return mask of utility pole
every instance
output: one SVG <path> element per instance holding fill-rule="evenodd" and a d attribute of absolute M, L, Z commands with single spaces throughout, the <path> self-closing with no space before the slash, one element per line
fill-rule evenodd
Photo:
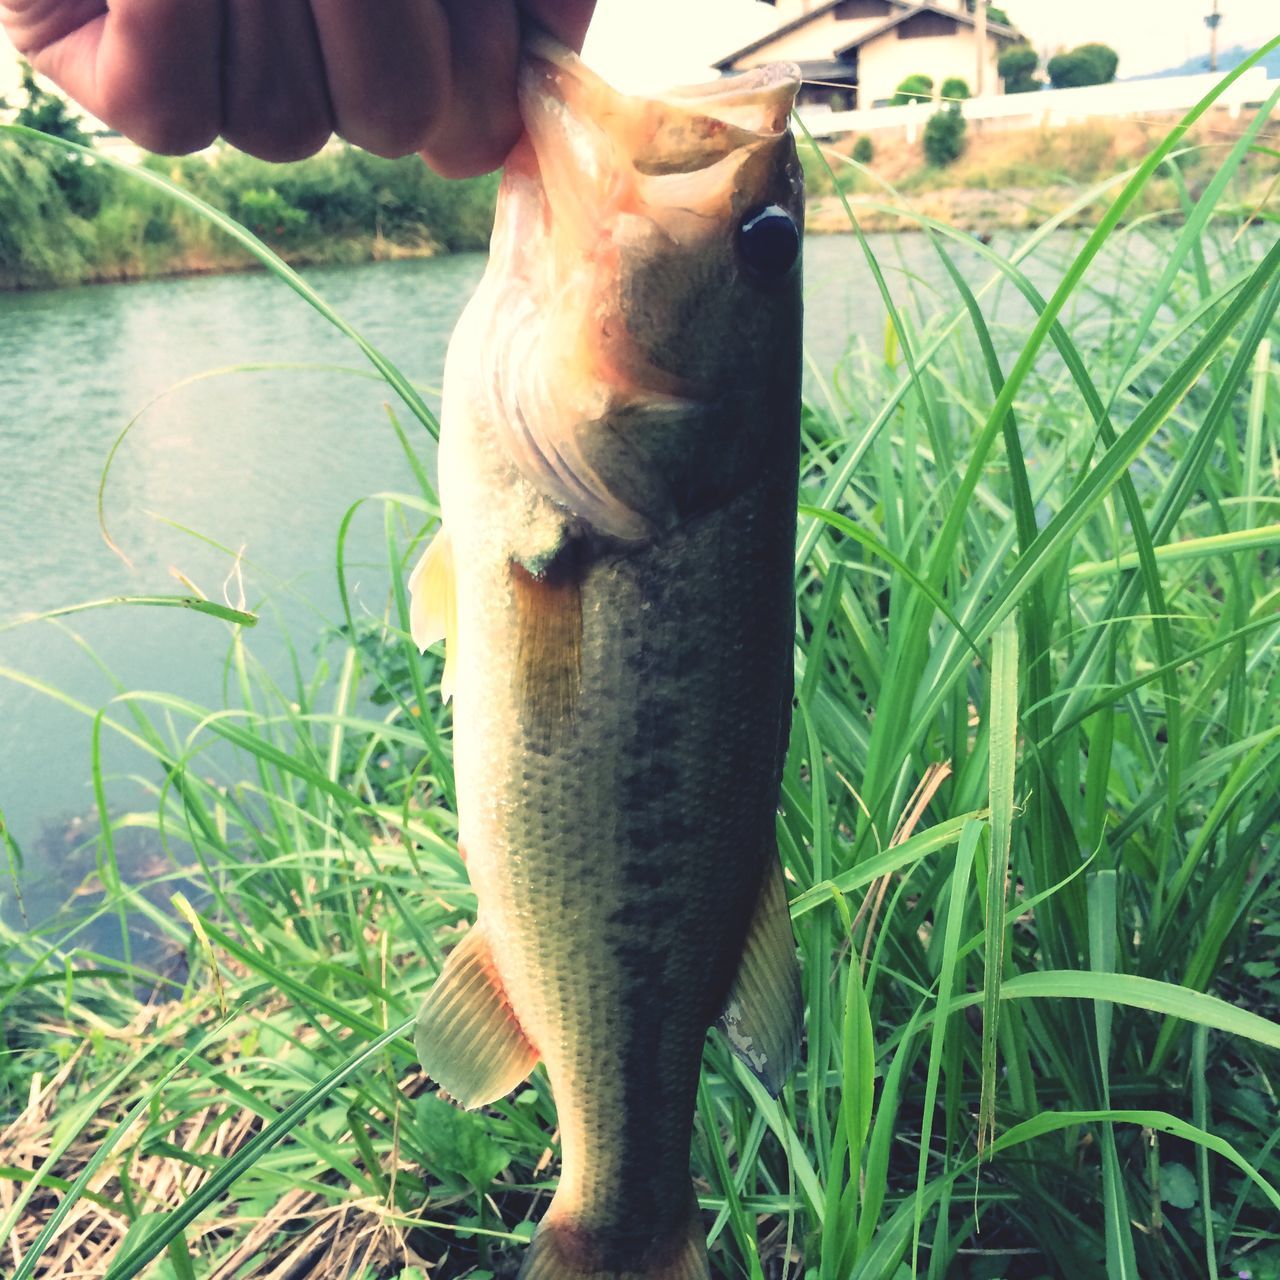
<path fill-rule="evenodd" d="M 977 48 L 977 59 L 974 94 L 975 98 L 983 98 L 985 91 L 985 81 L 987 57 L 987 9 L 989 0 L 977 0 L 975 12 L 975 33 Z"/>
<path fill-rule="evenodd" d="M 1209 28 L 1210 38 L 1209 71 L 1215 73 L 1218 69 L 1218 28 L 1221 21 L 1221 16 L 1219 12 L 1219 0 L 1213 0 L 1213 12 L 1205 17 L 1205 24 Z"/>

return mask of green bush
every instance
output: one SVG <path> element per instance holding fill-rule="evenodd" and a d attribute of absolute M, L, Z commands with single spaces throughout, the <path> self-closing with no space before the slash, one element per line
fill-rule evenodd
<path fill-rule="evenodd" d="M 84 270 L 87 251 L 92 241 L 91 225 L 75 214 L 58 179 L 58 170 L 47 161 L 47 157 L 30 148 L 0 138 L 0 286 L 24 288 L 75 282 Z"/>
<path fill-rule="evenodd" d="M 291 205 L 273 188 L 260 189 L 249 188 L 239 193 L 236 203 L 235 217 L 261 237 L 270 239 L 284 237 L 296 232 L 307 225 L 308 217 L 305 212 Z"/>
<path fill-rule="evenodd" d="M 941 97 L 944 102 L 952 102 L 968 100 L 972 95 L 968 83 L 963 78 L 953 77 L 944 81 L 941 90 Z"/>
<path fill-rule="evenodd" d="M 933 96 L 933 81 L 931 77 L 921 74 L 913 74 L 905 78 L 899 85 L 894 95 L 890 101 L 890 105 L 901 105 L 917 102 L 930 102 Z"/>
<path fill-rule="evenodd" d="M 92 137 L 83 130 L 64 99 L 45 91 L 39 86 L 29 65 L 22 64 L 22 86 L 27 101 L 15 114 L 13 122 L 86 147 L 92 146 Z M 104 186 L 103 172 L 93 166 L 93 162 L 79 155 L 65 151 L 48 153 L 45 163 L 53 179 L 64 194 L 71 212 L 81 218 L 93 218 L 100 209 Z"/>
<path fill-rule="evenodd" d="M 874 154 L 874 148 L 871 138 L 865 134 L 858 137 L 854 144 L 851 155 L 853 160 L 860 164 L 868 164 L 872 161 Z"/>
<path fill-rule="evenodd" d="M 147 157 L 143 165 L 219 208 L 295 259 L 313 262 L 355 262 L 381 253 L 387 244 L 409 252 L 484 250 L 490 233 L 498 176 L 449 181 L 434 174 L 416 157 L 391 162 L 351 149 L 335 149 L 294 165 L 273 165 L 227 149 L 208 157 Z M 0 140 L 0 287 L 32 287 L 187 270 L 248 266 L 248 255 L 192 212 L 123 174 L 44 144 L 19 144 Z"/>
<path fill-rule="evenodd" d="M 1082 87 L 1110 82 L 1114 80 L 1118 64 L 1118 55 L 1108 46 L 1097 43 L 1090 43 L 1057 55 L 1049 60 L 1046 68 L 1051 82 L 1054 88 Z"/>
<path fill-rule="evenodd" d="M 963 153 L 966 127 L 965 119 L 957 107 L 950 107 L 934 114 L 927 123 L 923 135 L 924 153 L 928 164 L 941 169 L 954 162 Z"/>
<path fill-rule="evenodd" d="M 1042 87 L 1042 82 L 1035 74 L 1039 65 L 1039 55 L 1027 44 L 1013 46 L 1000 55 L 997 65 L 998 73 L 1003 81 L 1006 93 L 1018 93 L 1036 91 Z"/>

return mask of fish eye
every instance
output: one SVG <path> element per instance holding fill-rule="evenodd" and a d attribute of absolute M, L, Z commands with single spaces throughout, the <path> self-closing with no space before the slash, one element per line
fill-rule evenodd
<path fill-rule="evenodd" d="M 800 246 L 800 232 L 791 214 L 779 205 L 771 204 L 763 207 L 743 221 L 738 231 L 738 248 L 741 259 L 754 275 L 765 280 L 777 280 L 787 273 L 798 257 Z"/>

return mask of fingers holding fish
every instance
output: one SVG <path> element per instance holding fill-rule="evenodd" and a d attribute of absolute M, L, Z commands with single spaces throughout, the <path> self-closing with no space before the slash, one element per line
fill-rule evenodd
<path fill-rule="evenodd" d="M 354 0 L 110 0 L 0 0 L 0 26 L 30 63 L 91 113 L 148 150 L 169 154 L 200 150 L 221 135 L 239 149 L 272 161 L 299 159 L 320 150 L 332 132 L 375 154 L 391 157 L 420 152 L 432 167 L 449 176 L 476 174 L 498 167 L 520 135 L 515 89 L 516 50 L 522 25 L 540 25 L 574 48 L 580 45 L 596 0 L 382 0 L 373 5 Z"/>
<path fill-rule="evenodd" d="M 519 6 L 528 19 L 540 26 L 571 50 L 580 52 L 597 0 L 520 0 Z"/>
<path fill-rule="evenodd" d="M 319 38 L 337 133 L 352 144 L 387 158 L 411 154 L 426 140 L 448 106 L 451 93 L 450 33 L 445 8 L 436 0 L 382 0 L 374 6 L 357 0 L 310 0 Z"/>
<path fill-rule="evenodd" d="M 467 177 L 500 167 L 522 132 L 514 90 L 520 35 L 519 16 L 509 0 L 442 0 L 448 17 L 450 94 L 444 108 L 432 123 L 428 135 L 417 144 L 420 154 L 435 171 L 447 177 Z"/>
<path fill-rule="evenodd" d="M 320 150 L 332 133 L 333 123 L 324 74 L 324 63 L 310 7 L 305 0 L 275 0 L 267 5 L 258 0 L 229 0 L 226 13 L 223 85 L 223 136 L 235 147 L 269 161 L 282 162 L 304 158 Z"/>
<path fill-rule="evenodd" d="M 110 10 L 102 0 L 9 0 L 0 7 L 0 20 L 13 43 L 39 73 L 48 76 L 91 113 L 151 151 L 181 154 L 204 147 L 216 137 L 221 127 L 220 75 L 222 7 L 217 0 L 113 0 Z"/>

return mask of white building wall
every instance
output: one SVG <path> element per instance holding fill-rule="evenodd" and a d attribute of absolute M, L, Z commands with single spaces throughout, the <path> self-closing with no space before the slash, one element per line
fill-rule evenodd
<path fill-rule="evenodd" d="M 977 71 L 977 39 L 973 28 L 963 26 L 953 34 L 902 39 L 898 35 L 898 27 L 861 47 L 858 59 L 859 89 L 859 107 L 865 109 L 892 97 L 898 86 L 907 76 L 919 73 L 933 78 L 935 97 L 946 79 L 956 77 L 964 79 L 973 93 L 976 89 Z M 999 92 L 997 43 L 989 39 L 987 43 L 985 86 L 988 93 Z"/>
<path fill-rule="evenodd" d="M 1158 116 L 1178 116 L 1219 88 L 1221 78 L 1216 72 L 1187 76 L 1119 82 L 1099 86 L 992 96 L 963 103 L 962 114 L 970 121 L 982 121 L 995 128 L 1052 128 L 1092 118 L 1136 118 L 1149 120 Z M 826 138 L 883 131 L 904 134 L 907 142 L 913 142 L 938 107 L 931 103 L 842 112 L 819 112 L 801 107 L 800 114 L 814 135 Z M 1233 119 L 1246 110 L 1259 108 L 1280 86 L 1280 80 L 1268 80 L 1266 67 L 1256 66 L 1216 95 L 1215 106 L 1228 112 Z"/>

